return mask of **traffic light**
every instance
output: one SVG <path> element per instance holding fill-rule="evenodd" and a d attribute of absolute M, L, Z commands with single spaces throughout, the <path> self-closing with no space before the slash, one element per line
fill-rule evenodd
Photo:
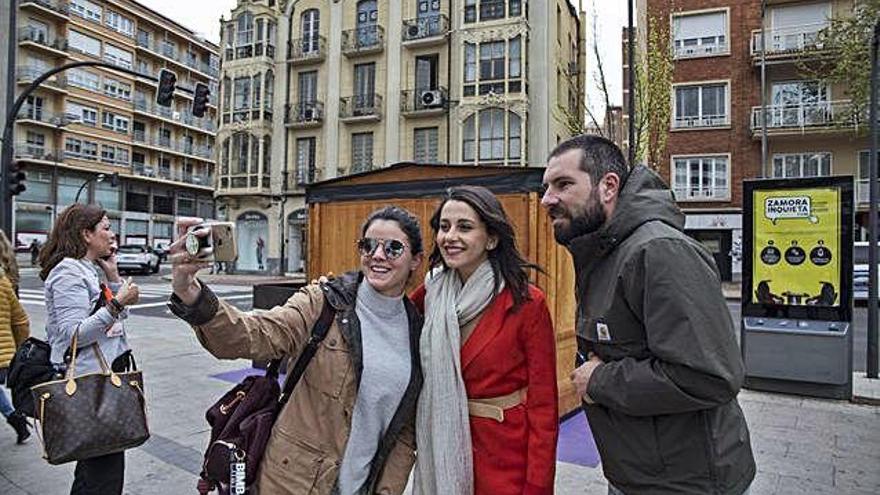
<path fill-rule="evenodd" d="M 207 85 L 202 83 L 196 83 L 195 88 L 191 112 L 194 117 L 203 117 L 204 115 L 209 101 L 210 91 Z"/>
<path fill-rule="evenodd" d="M 160 70 L 158 88 L 156 96 L 156 104 L 166 107 L 170 107 L 172 103 L 177 77 L 172 71 L 164 68 Z"/>
<path fill-rule="evenodd" d="M 10 195 L 11 196 L 15 196 L 20 194 L 26 190 L 26 187 L 24 183 L 26 179 L 26 175 L 17 164 L 14 163 L 9 171 L 7 181 L 7 189 Z"/>

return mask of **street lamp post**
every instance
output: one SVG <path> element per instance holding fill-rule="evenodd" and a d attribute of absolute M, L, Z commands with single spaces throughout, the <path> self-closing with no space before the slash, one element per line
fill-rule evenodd
<path fill-rule="evenodd" d="M 94 182 L 98 183 L 104 181 L 107 175 L 100 173 L 94 177 L 87 179 L 80 187 L 77 192 L 74 203 L 78 203 L 80 195 L 84 189 L 89 183 Z M 118 173 L 113 173 L 110 177 L 111 186 L 116 187 L 118 183 Z"/>

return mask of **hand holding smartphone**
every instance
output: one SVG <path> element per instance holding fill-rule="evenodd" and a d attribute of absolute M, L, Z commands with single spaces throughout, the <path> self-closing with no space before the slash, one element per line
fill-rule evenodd
<path fill-rule="evenodd" d="M 186 236 L 185 245 L 187 253 L 201 261 L 212 262 L 231 262 L 237 260 L 237 252 L 235 236 L 235 224 L 231 222 L 206 222 L 188 227 Z M 207 235 L 196 235 L 202 228 L 211 230 Z"/>

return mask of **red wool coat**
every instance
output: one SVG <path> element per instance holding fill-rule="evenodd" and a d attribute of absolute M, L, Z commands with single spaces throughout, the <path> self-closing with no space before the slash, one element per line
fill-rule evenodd
<path fill-rule="evenodd" d="M 514 312 L 512 294 L 506 287 L 488 307 L 461 350 L 461 366 L 468 397 L 472 399 L 500 397 L 528 386 L 526 402 L 507 410 L 502 424 L 491 418 L 470 417 L 474 465 L 475 495 L 515 495 L 552 494 L 554 490 L 558 420 L 555 333 L 543 293 L 538 288 L 529 285 L 530 299 Z M 425 288 L 421 286 L 410 297 L 421 310 L 425 304 Z"/>

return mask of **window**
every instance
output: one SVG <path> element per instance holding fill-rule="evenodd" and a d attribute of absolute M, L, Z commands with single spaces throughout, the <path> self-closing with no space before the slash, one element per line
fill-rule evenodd
<path fill-rule="evenodd" d="M 414 161 L 421 163 L 438 163 L 438 148 L 439 134 L 437 126 L 428 128 L 418 128 L 414 130 Z"/>
<path fill-rule="evenodd" d="M 232 172 L 234 174 L 247 174 L 247 169 L 250 134 L 245 133 L 238 133 L 233 135 L 232 152 L 232 161 L 235 166 Z"/>
<path fill-rule="evenodd" d="M 675 16 L 673 20 L 673 45 L 676 58 L 684 58 L 717 54 L 725 54 L 729 52 L 727 40 L 727 11 L 717 11 L 708 13 Z"/>
<path fill-rule="evenodd" d="M 77 51 L 96 57 L 100 57 L 101 53 L 101 44 L 100 40 L 71 29 L 69 30 L 68 39 L 69 47 Z"/>
<path fill-rule="evenodd" d="M 69 5 L 69 9 L 74 13 L 89 20 L 100 23 L 101 21 L 103 9 L 100 6 L 87 0 L 70 0 Z"/>
<path fill-rule="evenodd" d="M 231 80 L 228 76 L 223 79 L 222 94 L 223 92 L 223 106 L 222 111 L 227 112 L 231 111 L 232 85 Z"/>
<path fill-rule="evenodd" d="M 506 41 L 502 40 L 482 43 L 478 45 L 465 42 L 464 52 L 464 96 L 474 96 L 479 92 L 480 96 L 491 93 L 502 94 L 509 92 L 517 93 L 522 91 L 522 38 L 518 36 Z"/>
<path fill-rule="evenodd" d="M 102 125 L 104 128 L 127 134 L 129 130 L 130 118 L 111 112 L 105 111 L 103 113 Z"/>
<path fill-rule="evenodd" d="M 296 142 L 296 180 L 297 184 L 307 184 L 315 181 L 315 143 L 316 139 L 313 137 L 311 138 L 299 138 Z"/>
<path fill-rule="evenodd" d="M 351 146 L 351 159 L 352 165 L 351 172 L 356 173 L 368 171 L 372 169 L 373 161 L 373 132 L 357 133 L 352 134 Z"/>
<path fill-rule="evenodd" d="M 98 144 L 94 142 L 83 140 L 82 145 L 82 156 L 84 159 L 96 161 L 98 157 Z"/>
<path fill-rule="evenodd" d="M 274 91 L 274 74 L 271 70 L 266 73 L 265 82 L 265 92 L 264 107 L 267 111 L 271 111 L 273 107 Z"/>
<path fill-rule="evenodd" d="M 250 12 L 246 11 L 237 18 L 237 35 L 236 44 L 237 46 L 253 44 L 253 16 Z"/>
<path fill-rule="evenodd" d="M 49 33 L 49 29 L 48 24 L 32 19 L 27 19 L 27 28 L 26 28 L 29 39 L 45 44 L 48 43 Z"/>
<path fill-rule="evenodd" d="M 464 23 L 471 23 L 476 22 L 477 18 L 477 9 L 476 5 L 478 0 L 465 0 Z"/>
<path fill-rule="evenodd" d="M 29 155 L 40 159 L 45 153 L 45 135 L 31 131 L 27 131 L 26 136 L 26 143 L 25 150 Z"/>
<path fill-rule="evenodd" d="M 522 119 L 515 113 L 498 108 L 488 108 L 472 115 L 464 121 L 462 144 L 462 162 L 519 162 L 522 155 Z"/>
<path fill-rule="evenodd" d="M 675 87 L 674 113 L 673 128 L 691 128 L 720 126 L 729 124 L 727 108 L 727 83 L 716 84 L 681 86 Z"/>
<path fill-rule="evenodd" d="M 504 18 L 505 14 L 505 0 L 479 0 L 480 21 L 486 21 Z"/>
<path fill-rule="evenodd" d="M 250 85 L 251 79 L 247 76 L 242 78 L 236 78 L 234 85 L 234 109 L 236 110 L 247 109 L 248 107 L 250 96 Z"/>
<path fill-rule="evenodd" d="M 104 83 L 104 93 L 109 96 L 125 100 L 131 100 L 131 85 L 109 78 L 105 78 Z"/>
<path fill-rule="evenodd" d="M 828 87 L 822 81 L 806 80 L 773 83 L 771 90 L 772 105 L 768 110 L 769 127 L 800 127 L 814 125 L 826 125 L 834 122 Z"/>
<path fill-rule="evenodd" d="M 132 66 L 132 53 L 109 44 L 105 44 L 104 55 L 104 60 L 110 63 L 121 67 L 130 69 Z"/>
<path fill-rule="evenodd" d="M 253 76 L 253 97 L 252 108 L 259 108 L 261 101 L 261 94 L 262 78 L 261 74 L 257 74 Z"/>
<path fill-rule="evenodd" d="M 319 51 L 320 14 L 317 9 L 308 9 L 301 16 L 302 46 L 302 50 L 303 54 L 307 54 Z"/>
<path fill-rule="evenodd" d="M 262 174 L 268 177 L 271 173 L 271 135 L 266 135 L 263 140 L 263 167 Z"/>
<path fill-rule="evenodd" d="M 831 168 L 832 154 L 829 152 L 819 152 L 809 153 L 778 154 L 774 154 L 773 159 L 773 177 L 778 178 L 789 178 L 804 177 L 827 176 L 831 174 Z"/>
<path fill-rule="evenodd" d="M 107 10 L 105 17 L 105 24 L 112 29 L 125 35 L 133 37 L 134 31 L 134 24 L 131 19 L 111 10 Z"/>
<path fill-rule="evenodd" d="M 95 126 L 97 122 L 98 113 L 96 108 L 85 106 L 69 101 L 66 104 L 65 112 L 69 114 L 74 115 L 80 118 L 82 123 L 88 125 Z"/>
<path fill-rule="evenodd" d="M 71 69 L 67 71 L 68 83 L 73 86 L 94 91 L 100 91 L 101 87 L 99 76 L 90 72 L 80 69 Z"/>
<path fill-rule="evenodd" d="M 43 121 L 43 112 L 44 102 L 43 97 L 30 95 L 26 98 L 26 102 L 23 108 L 25 117 L 32 120 Z"/>
<path fill-rule="evenodd" d="M 185 193 L 179 193 L 178 197 L 177 214 L 183 216 L 196 216 L 196 203 L 195 198 L 193 195 Z"/>
<path fill-rule="evenodd" d="M 816 2 L 814 3 L 798 3 L 790 5 L 773 6 L 768 13 L 772 26 L 768 34 L 766 50 L 776 52 L 814 48 L 819 41 L 820 31 L 829 25 L 831 16 L 831 2 Z"/>
<path fill-rule="evenodd" d="M 724 154 L 714 156 L 678 157 L 673 157 L 673 189 L 677 198 L 681 200 L 725 200 L 730 198 L 728 175 L 728 157 Z"/>
<path fill-rule="evenodd" d="M 859 179 L 867 182 L 870 178 L 870 150 L 864 150 L 859 152 Z"/>
<path fill-rule="evenodd" d="M 126 166 L 130 164 L 129 153 L 128 149 L 111 145 L 101 145 L 101 161 L 107 163 Z"/>

